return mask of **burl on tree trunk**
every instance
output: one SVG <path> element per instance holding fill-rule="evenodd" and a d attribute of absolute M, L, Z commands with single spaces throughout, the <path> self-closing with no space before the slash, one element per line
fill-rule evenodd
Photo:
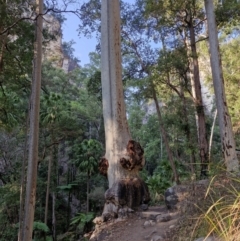
<path fill-rule="evenodd" d="M 119 166 L 129 172 L 129 175 L 116 181 L 105 193 L 106 202 L 103 213 L 103 217 L 105 221 L 111 218 L 115 218 L 121 215 L 125 215 L 127 212 L 137 210 L 139 207 L 146 208 L 146 204 L 150 201 L 150 196 L 147 185 L 145 183 L 138 175 L 138 171 L 142 169 L 145 163 L 144 152 L 140 144 L 133 140 L 129 140 L 126 149 L 126 153 L 119 160 Z M 107 159 L 102 157 L 99 163 L 99 170 L 102 175 L 107 176 L 107 171 L 109 164 Z"/>

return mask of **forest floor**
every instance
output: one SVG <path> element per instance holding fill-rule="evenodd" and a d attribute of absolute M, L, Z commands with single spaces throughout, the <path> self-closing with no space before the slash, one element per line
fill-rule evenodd
<path fill-rule="evenodd" d="M 169 212 L 165 205 L 160 206 L 156 206 L 150 207 L 147 211 L 139 212 L 135 212 L 129 215 L 128 219 L 120 220 L 116 219 L 116 220 L 103 223 L 99 226 L 91 237 L 90 241 L 161 241 L 173 241 L 176 234 L 176 229 L 178 222 L 180 216 L 178 212 Z"/>

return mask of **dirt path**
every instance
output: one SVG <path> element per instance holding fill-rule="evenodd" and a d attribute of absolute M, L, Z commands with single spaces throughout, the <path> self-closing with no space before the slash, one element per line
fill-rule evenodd
<path fill-rule="evenodd" d="M 160 206 L 150 207 L 147 211 L 141 212 L 137 212 L 130 214 L 128 218 L 124 220 L 120 220 L 116 219 L 114 222 L 110 222 L 104 223 L 97 228 L 99 230 L 89 239 L 92 241 L 161 241 L 171 241 L 171 236 L 175 226 L 176 226 L 179 215 L 177 212 L 169 212 L 164 205 Z"/>

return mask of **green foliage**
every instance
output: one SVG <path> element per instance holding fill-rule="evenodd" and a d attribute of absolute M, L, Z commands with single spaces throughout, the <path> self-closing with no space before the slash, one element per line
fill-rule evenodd
<path fill-rule="evenodd" d="M 171 178 L 172 180 L 172 175 L 171 168 L 168 161 L 164 160 L 163 162 L 162 160 L 154 171 L 153 175 L 147 178 L 146 182 L 149 187 L 150 191 L 153 193 L 162 194 L 172 183 Z"/>
<path fill-rule="evenodd" d="M 101 73 L 100 71 L 96 71 L 89 79 L 87 84 L 87 88 L 88 92 L 92 95 L 95 95 L 100 102 L 102 101 L 102 95 L 101 78 Z"/>
<path fill-rule="evenodd" d="M 73 45 L 76 44 L 72 39 L 70 42 L 63 42 L 62 46 L 64 55 L 68 57 L 73 59 L 74 57 L 74 50 Z"/>
<path fill-rule="evenodd" d="M 50 236 L 43 237 L 48 233 L 49 233 L 50 230 L 46 224 L 42 222 L 34 221 L 33 226 L 34 236 L 34 240 L 32 241 L 52 241 L 52 237 Z"/>
<path fill-rule="evenodd" d="M 80 230 L 83 231 L 85 226 L 90 223 L 91 223 L 91 222 L 94 218 L 94 213 L 88 212 L 90 213 L 84 214 L 86 213 L 80 213 L 76 214 L 76 216 L 75 217 L 71 219 L 71 221 L 70 225 L 75 226 Z"/>
<path fill-rule="evenodd" d="M 19 221 L 18 218 L 19 198 L 19 187 L 18 183 L 7 183 L 6 185 L 2 186 L 0 186 L 0 223 L 1 227 L 6 227 L 1 229 L 0 234 L 0 239 L 1 241 L 14 240 L 14 239 L 17 235 L 17 230 L 16 226 Z"/>
<path fill-rule="evenodd" d="M 240 37 L 231 40 L 226 43 L 227 44 L 222 45 L 222 60 L 224 77 L 225 81 L 226 95 L 227 100 L 230 114 L 232 119 L 234 129 L 237 130 L 239 127 L 239 117 L 240 97 L 239 99 L 240 94 L 238 86 L 239 86 L 240 80 L 240 75 L 239 71 L 236 71 L 236 70 L 240 64 L 239 56 L 240 52 L 239 47 L 238 47 L 240 43 Z"/>
<path fill-rule="evenodd" d="M 239 1 L 233 0 L 227 0 L 223 1 L 222 0 L 222 4 L 218 4 L 216 10 L 216 19 L 219 27 L 227 34 L 231 34 L 234 29 L 239 29 L 240 15 L 240 5 Z"/>
<path fill-rule="evenodd" d="M 103 150 L 101 143 L 96 140 L 92 139 L 88 140 L 85 140 L 80 143 L 80 146 L 76 141 L 76 143 L 73 148 L 74 152 L 74 157 L 73 161 L 79 169 L 87 172 L 90 177 L 94 172 L 96 172 L 98 165 L 98 161 L 99 161 L 102 154 Z"/>
<path fill-rule="evenodd" d="M 34 231 L 38 230 L 36 231 L 41 231 L 46 233 L 50 231 L 47 225 L 44 223 L 36 221 L 34 221 L 33 225 L 33 229 Z"/>
<path fill-rule="evenodd" d="M 154 106 L 152 102 L 151 83 L 155 85 L 159 99 L 163 120 L 176 163 L 177 169 L 182 179 L 187 176 L 189 158 L 197 149 L 195 118 L 190 93 L 190 85 L 188 76 L 189 66 L 187 52 L 183 42 L 184 33 L 189 31 L 184 16 L 180 14 L 185 11 L 190 14 L 190 10 L 196 26 L 196 33 L 206 33 L 203 24 L 204 14 L 203 1 L 182 0 L 178 1 L 166 1 L 138 0 L 135 4 L 121 3 L 122 28 L 123 78 L 127 100 L 128 120 L 133 139 L 140 142 L 145 151 L 146 167 L 141 173 L 149 188 L 154 202 L 158 202 L 164 190 L 172 184 L 172 171 L 169 165 Z M 75 198 L 84 204 L 88 196 L 90 200 L 90 210 L 101 211 L 104 191 L 107 187 L 107 180 L 96 174 L 98 161 L 103 152 L 104 132 L 102 114 L 100 54 L 90 53 L 90 63 L 80 68 L 74 54 L 74 41 L 62 45 L 64 54 L 74 63 L 71 67 L 77 68 L 68 73 L 53 66 L 52 62 L 43 62 L 40 120 L 39 158 L 36 215 L 36 220 L 42 220 L 44 215 L 47 168 L 47 161 L 50 154 L 50 146 L 55 146 L 51 189 L 55 191 L 57 196 L 55 210 L 57 222 L 56 233 L 61 234 L 68 231 L 70 215 L 70 199 Z M 34 6 L 25 7 L 20 0 L 2 1 L 0 24 L 0 53 L 3 57 L 0 67 L 0 159 L 1 166 L 0 179 L 0 241 L 14 240 L 17 236 L 16 224 L 18 223 L 20 166 L 23 160 L 25 133 L 27 129 L 30 89 L 31 84 L 34 34 L 34 21 L 20 20 L 24 11 L 29 12 Z M 216 13 L 222 41 L 221 47 L 227 98 L 235 132 L 239 129 L 239 65 L 239 1 L 229 0 L 218 6 Z M 81 6 L 81 16 L 80 31 L 87 35 L 100 30 L 100 0 L 91 0 Z M 83 230 L 92 220 L 93 214 L 78 213 L 72 220 L 71 226 Z M 214 163 L 219 162 L 221 156 L 219 130 L 217 126 L 214 135 L 213 153 Z M 43 240 L 40 232 L 48 232 L 47 227 L 40 221 L 35 224 L 36 239 Z M 199 45 L 200 52 L 208 53 L 206 45 Z M 61 23 L 65 18 L 57 13 L 52 13 Z M 45 31 L 44 36 L 46 42 L 54 37 Z M 60 171 L 63 165 L 69 167 L 62 175 Z M 215 173 L 216 167 L 212 164 L 210 172 Z M 68 235 L 77 240 L 75 232 Z M 189 130 L 191 134 L 191 144 L 187 136 Z M 50 199 L 49 214 L 53 206 Z M 217 213 L 223 210 L 216 205 Z M 86 191 L 89 180 L 89 196 Z M 236 133 L 238 145 L 240 139 Z M 6 33 L 1 32 L 10 27 Z M 207 61 L 209 55 L 204 55 Z M 160 46 L 166 47 L 163 51 Z"/>
<path fill-rule="evenodd" d="M 64 191 L 68 192 L 72 190 L 73 188 L 74 190 L 74 186 L 75 187 L 79 184 L 72 183 L 74 184 L 62 185 L 57 187 L 58 189 Z"/>

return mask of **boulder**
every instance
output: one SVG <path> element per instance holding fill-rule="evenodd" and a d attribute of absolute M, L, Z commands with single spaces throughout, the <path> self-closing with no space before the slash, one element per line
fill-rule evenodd
<path fill-rule="evenodd" d="M 206 179 L 204 180 L 196 181 L 189 185 L 176 185 L 167 189 L 165 192 L 165 203 L 168 209 L 171 210 L 176 210 L 184 212 L 191 206 L 191 204 L 195 203 L 199 200 L 202 200 L 206 192 L 209 182 L 210 181 Z"/>

